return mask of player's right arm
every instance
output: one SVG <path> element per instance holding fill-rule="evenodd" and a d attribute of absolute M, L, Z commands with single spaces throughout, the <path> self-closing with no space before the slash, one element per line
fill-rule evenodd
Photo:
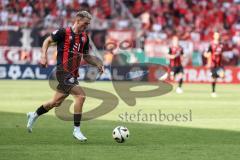
<path fill-rule="evenodd" d="M 211 67 L 211 59 L 212 49 L 211 44 L 205 52 L 204 51 L 204 56 L 207 60 L 206 66 L 209 68 Z"/>
<path fill-rule="evenodd" d="M 43 43 L 42 47 L 41 58 L 40 63 L 43 67 L 47 67 L 48 58 L 47 57 L 47 51 L 50 45 L 54 43 L 57 43 L 63 40 L 64 38 L 65 32 L 64 28 L 59 28 L 61 29 L 55 30 L 55 31 L 51 33 L 51 35 L 46 38 Z"/>
<path fill-rule="evenodd" d="M 212 51 L 212 49 L 210 45 L 208 48 L 204 53 L 204 57 L 206 58 L 210 58 Z"/>
<path fill-rule="evenodd" d="M 47 51 L 50 45 L 50 44 L 54 42 L 51 36 L 48 36 L 44 41 L 42 47 L 41 58 L 40 63 L 42 67 L 47 67 L 48 58 L 47 57 Z"/>
<path fill-rule="evenodd" d="M 174 59 L 175 57 L 172 53 L 171 55 L 172 51 L 171 53 L 171 48 L 169 48 L 169 50 L 166 56 L 168 59 Z"/>

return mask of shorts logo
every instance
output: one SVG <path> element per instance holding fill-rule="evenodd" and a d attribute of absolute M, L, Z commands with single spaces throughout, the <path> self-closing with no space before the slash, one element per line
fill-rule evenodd
<path fill-rule="evenodd" d="M 84 41 L 85 43 L 85 38 L 83 37 L 81 37 L 83 43 Z"/>
<path fill-rule="evenodd" d="M 73 77 L 67 80 L 71 83 L 74 83 L 74 78 Z"/>
<path fill-rule="evenodd" d="M 51 33 L 54 35 L 59 31 L 57 30 L 56 30 Z"/>

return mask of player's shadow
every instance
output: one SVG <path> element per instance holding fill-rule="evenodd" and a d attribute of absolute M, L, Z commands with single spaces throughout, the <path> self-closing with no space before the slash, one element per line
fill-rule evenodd
<path fill-rule="evenodd" d="M 48 154 L 57 150 L 69 151 L 73 147 L 78 147 L 82 144 L 91 146 L 112 146 L 119 145 L 111 138 L 111 134 L 113 127 L 120 124 L 116 121 L 96 120 L 83 122 L 82 131 L 88 136 L 89 140 L 87 143 L 78 143 L 72 136 L 72 123 L 61 121 L 54 116 L 47 115 L 40 118 L 33 128 L 33 133 L 28 133 L 26 127 L 26 114 L 20 113 L 0 112 L 0 131 L 1 129 L 0 144 L 3 146 L 10 147 L 12 150 L 4 150 L 12 153 L 17 152 L 25 153 L 34 152 L 38 148 L 38 152 L 46 153 L 47 150 Z M 200 150 L 206 150 L 206 145 L 210 146 L 233 145 L 239 146 L 240 138 L 240 132 L 234 131 L 223 130 L 181 127 L 151 124 L 127 123 L 121 122 L 121 125 L 127 126 L 130 131 L 130 139 L 126 142 L 117 147 L 123 146 L 136 147 L 140 149 L 144 149 L 144 147 L 156 147 L 169 146 L 167 147 L 179 146 L 187 149 L 191 149 L 191 146 L 195 146 Z M 101 150 L 105 148 L 100 147 Z M 81 150 L 85 150 L 83 147 Z"/>

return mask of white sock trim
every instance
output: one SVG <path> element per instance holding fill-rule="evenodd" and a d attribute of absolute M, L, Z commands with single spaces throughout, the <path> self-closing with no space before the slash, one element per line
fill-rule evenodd
<path fill-rule="evenodd" d="M 80 126 L 74 126 L 74 130 L 80 131 Z"/>

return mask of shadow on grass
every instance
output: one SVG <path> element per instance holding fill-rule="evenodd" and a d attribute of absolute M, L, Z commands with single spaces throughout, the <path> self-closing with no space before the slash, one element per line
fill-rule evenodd
<path fill-rule="evenodd" d="M 194 145 L 192 144 L 201 145 L 222 145 L 227 144 L 236 145 L 240 145 L 240 133 L 235 131 L 218 130 L 204 129 L 181 127 L 144 124 L 126 123 L 114 121 L 94 120 L 90 121 L 86 121 L 82 122 L 82 130 L 89 139 L 86 145 L 114 145 L 116 144 L 111 137 L 112 129 L 118 125 L 124 125 L 128 127 L 130 131 L 130 138 L 127 143 L 121 144 L 123 146 L 164 145 Z M 62 121 L 53 116 L 45 115 L 39 118 L 34 128 L 33 133 L 28 133 L 26 129 L 26 115 L 24 114 L 16 113 L 0 112 L 0 145 L 35 145 L 39 144 L 44 145 L 70 145 L 79 143 L 72 138 L 72 122 L 68 122 Z"/>

